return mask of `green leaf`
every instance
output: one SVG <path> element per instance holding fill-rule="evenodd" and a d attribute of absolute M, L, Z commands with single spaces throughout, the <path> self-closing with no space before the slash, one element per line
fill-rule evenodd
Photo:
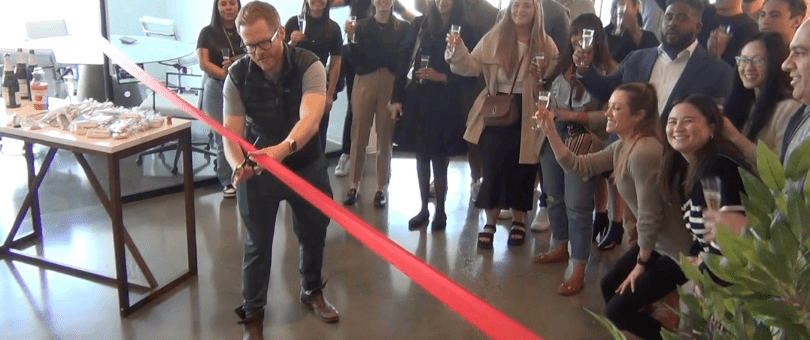
<path fill-rule="evenodd" d="M 660 333 L 663 340 L 680 340 L 680 338 L 677 334 L 677 333 L 670 331 L 664 328 L 663 327 Z"/>
<path fill-rule="evenodd" d="M 754 340 L 770 340 L 774 339 L 771 333 L 769 328 L 762 325 L 758 326 L 760 327 L 754 327 L 754 332 L 751 338 Z"/>
<path fill-rule="evenodd" d="M 776 206 L 773 191 L 754 175 L 740 168 L 739 170 L 746 192 L 750 200 L 763 206 L 764 210 L 769 211 L 773 211 Z"/>
<path fill-rule="evenodd" d="M 786 167 L 786 177 L 794 181 L 798 181 L 806 176 L 810 170 L 810 157 L 792 157 L 789 161 Z M 793 155 L 810 155 L 810 138 L 804 142 L 794 151 Z"/>
<path fill-rule="evenodd" d="M 768 324 L 775 325 L 774 322 L 786 322 L 795 323 L 799 321 L 794 308 L 777 299 L 767 299 L 765 300 L 760 300 L 748 301 L 748 310 L 752 311 L 758 317 L 756 318 Z"/>
<path fill-rule="evenodd" d="M 766 186 L 767 185 L 772 191 L 781 192 L 784 190 L 786 180 L 785 171 L 781 164 L 777 155 L 766 145 L 761 140 L 757 147 L 757 166 L 760 177 Z M 739 169 L 743 172 L 743 168 Z"/>
<path fill-rule="evenodd" d="M 710 271 L 719 278 L 725 281 L 730 282 L 736 282 L 736 277 L 735 273 L 739 270 L 740 266 L 731 266 L 730 262 L 728 257 L 712 254 L 704 254 L 703 259 Z"/>
<path fill-rule="evenodd" d="M 614 340 L 627 340 L 623 333 L 611 322 L 606 318 L 591 311 L 586 308 L 582 308 L 587 312 L 593 316 L 611 335 Z"/>
<path fill-rule="evenodd" d="M 727 228 L 720 227 L 716 228 L 717 232 L 716 240 L 721 247 L 724 256 L 728 257 L 733 264 L 745 265 L 748 261 L 748 259 L 752 258 L 755 250 L 753 244 L 753 240 L 749 239 L 748 240 L 734 234 Z"/>
<path fill-rule="evenodd" d="M 777 254 L 771 252 L 770 247 L 766 244 L 758 241 L 755 246 L 758 260 L 763 264 L 766 271 L 771 274 L 772 278 L 779 287 L 790 284 L 790 275 L 788 272 L 791 268 L 784 265 L 788 260 L 784 258 L 788 255 L 783 253 Z"/>
<path fill-rule="evenodd" d="M 785 254 L 787 262 L 782 264 L 787 268 L 793 268 L 796 266 L 796 262 L 800 255 L 799 249 L 800 243 L 787 224 L 784 220 L 779 220 L 774 222 L 771 228 L 772 238 L 770 243 L 772 251 L 777 251 Z"/>
<path fill-rule="evenodd" d="M 802 239 L 808 236 L 805 230 L 810 222 L 810 209 L 801 194 L 792 190 L 788 194 L 787 203 L 788 207 L 785 218 L 792 231 L 797 239 Z"/>
<path fill-rule="evenodd" d="M 771 218 L 769 215 L 771 210 L 768 210 L 762 203 L 753 201 L 744 193 L 740 193 L 741 201 L 745 209 L 746 215 L 749 221 L 749 226 L 756 236 L 763 240 L 769 240 L 771 237 L 769 227 Z"/>

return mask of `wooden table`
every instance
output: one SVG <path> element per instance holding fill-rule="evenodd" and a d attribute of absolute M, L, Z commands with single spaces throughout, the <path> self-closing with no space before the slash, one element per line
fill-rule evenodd
<path fill-rule="evenodd" d="M 196 235 L 193 191 L 194 187 L 190 145 L 191 138 L 190 121 L 181 119 L 173 119 L 173 124 L 142 132 L 123 140 L 102 140 L 73 135 L 68 132 L 49 127 L 39 130 L 29 131 L 19 128 L 5 127 L 10 118 L 0 107 L 0 137 L 23 140 L 28 173 L 29 190 L 7 237 L 0 247 L 0 257 L 16 260 L 93 281 L 117 286 L 121 316 L 125 317 L 170 291 L 197 273 Z M 159 284 L 124 226 L 122 212 L 123 204 L 120 181 L 120 160 L 124 158 L 175 139 L 181 144 L 183 155 L 184 190 L 188 267 L 185 272 L 164 284 Z M 116 276 L 110 277 L 38 256 L 27 255 L 20 250 L 42 243 L 42 229 L 38 191 L 58 149 L 70 150 L 84 171 L 92 187 L 111 219 L 113 234 Z M 109 175 L 108 179 L 109 195 L 105 191 L 84 156 L 86 154 L 97 155 L 106 158 Z M 128 282 L 126 247 L 130 250 L 134 261 L 143 273 L 147 282 L 146 286 Z M 36 173 L 32 148 L 33 143 L 51 147 Z M 33 226 L 33 233 L 17 238 L 17 234 L 29 209 Z M 35 114 L 32 105 L 28 103 L 19 108 L 8 111 L 24 115 Z M 143 291 L 146 295 L 135 303 L 130 302 L 129 289 Z"/>

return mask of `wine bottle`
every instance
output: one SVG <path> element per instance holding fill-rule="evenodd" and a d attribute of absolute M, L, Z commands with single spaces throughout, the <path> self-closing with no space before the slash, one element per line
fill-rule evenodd
<path fill-rule="evenodd" d="M 25 56 L 23 52 L 22 48 L 17 48 L 17 62 L 15 70 L 15 77 L 17 81 L 19 90 L 18 95 L 18 99 L 23 100 L 30 100 L 30 89 L 28 80 L 29 78 L 26 67 L 25 62 Z"/>
<path fill-rule="evenodd" d="M 4 53 L 4 74 L 2 86 L 2 93 L 4 100 L 5 106 L 8 108 L 16 108 L 21 106 L 17 100 L 17 83 L 14 72 L 12 67 L 11 56 L 9 53 Z"/>
<path fill-rule="evenodd" d="M 35 53 L 33 49 L 29 49 L 28 56 L 27 71 L 29 84 L 29 88 L 30 88 L 32 83 L 33 77 L 33 73 L 34 69 L 38 66 Z M 32 89 L 29 93 L 32 101 L 33 101 L 33 91 Z"/>

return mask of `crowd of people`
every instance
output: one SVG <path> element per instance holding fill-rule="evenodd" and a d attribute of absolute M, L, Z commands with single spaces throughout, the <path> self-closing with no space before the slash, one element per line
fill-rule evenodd
<path fill-rule="evenodd" d="M 511 218 L 507 246 L 522 246 L 528 231 L 551 230 L 549 250 L 533 257 L 535 263 L 571 262 L 571 274 L 558 288 L 559 295 L 575 295 L 582 290 L 591 249 L 608 250 L 628 239 L 632 244 L 600 281 L 608 318 L 621 329 L 645 339 L 660 339 L 661 322 L 643 308 L 669 295 L 687 280 L 676 262 L 684 254 L 709 275 L 700 254 L 722 252 L 714 239 L 720 224 L 741 235 L 748 224 L 740 199 L 744 189 L 739 170 L 755 174 L 756 142 L 761 140 L 787 163 L 801 143 L 810 138 L 810 23 L 804 21 L 806 6 L 802 0 L 720 0 L 712 6 L 701 0 L 614 0 L 611 23 L 604 28 L 590 1 L 511 0 L 501 13 L 484 0 L 420 0 L 417 7 L 423 15 L 416 17 L 394 0 L 305 0 L 301 14 L 305 27 L 293 16 L 284 26 L 272 5 L 257 1 L 242 7 L 239 0 L 216 0 L 211 22 L 200 34 L 197 53 L 206 76 L 203 110 L 224 123 L 225 127 L 255 143 L 259 151 L 247 154 L 231 141 L 223 142 L 219 175 L 226 196 L 236 196 L 247 231 L 243 269 L 243 303 L 236 311 L 251 338 L 260 339 L 269 278 L 271 248 L 278 204 L 285 199 L 293 207 L 293 227 L 301 246 L 301 302 L 325 322 L 338 322 L 338 310 L 323 297 L 321 272 L 327 218 L 252 161 L 256 158 L 273 157 L 331 197 L 324 155 L 326 118 L 344 82 L 349 102 L 343 149 L 334 174 L 349 177 L 350 188 L 341 201 L 346 205 L 361 204 L 359 190 L 370 132 L 376 131 L 376 191 L 372 204 L 385 208 L 393 144 L 414 155 L 421 208 L 407 224 L 411 230 L 429 226 L 435 233 L 446 229 L 447 170 L 450 157 L 467 154 L 471 173 L 471 199 L 487 218 L 476 238 L 479 249 L 492 249 L 498 218 Z M 341 28 L 328 14 L 334 6 L 351 6 L 351 18 Z M 539 207 L 528 229 L 527 212 Z M 432 220 L 428 208 L 433 194 L 435 198 Z M 718 285 L 730 284 L 712 275 Z M 651 6 L 662 12 L 657 20 Z"/>

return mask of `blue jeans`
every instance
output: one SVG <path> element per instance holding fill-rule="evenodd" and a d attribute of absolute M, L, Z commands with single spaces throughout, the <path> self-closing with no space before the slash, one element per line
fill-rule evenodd
<path fill-rule="evenodd" d="M 550 227 L 552 231 L 551 249 L 553 250 L 557 244 L 570 242 L 571 248 L 571 258 L 576 263 L 587 263 L 590 253 L 590 249 L 593 219 L 595 178 L 585 180 L 573 173 L 565 173 L 558 163 L 548 142 L 545 140 L 540 155 L 540 160 L 543 176 L 543 188 L 547 195 L 547 204 Z"/>
<path fill-rule="evenodd" d="M 214 78 L 208 77 L 204 87 L 202 102 L 202 111 L 219 123 L 223 124 L 223 82 Z M 222 186 L 224 187 L 231 184 L 232 170 L 224 154 L 223 138 L 220 134 L 215 133 L 215 142 L 217 150 L 217 163 L 216 174 Z"/>
<path fill-rule="evenodd" d="M 249 317 L 266 305 L 270 276 L 273 240 L 279 203 L 286 199 L 292 210 L 293 230 L 299 241 L 299 269 L 303 289 L 312 290 L 317 288 L 322 284 L 321 272 L 325 239 L 329 218 L 306 201 L 271 174 L 265 172 L 261 175 L 252 177 L 240 185 L 237 191 L 238 207 L 247 232 L 244 245 L 244 257 L 242 267 L 242 282 L 243 308 Z M 320 159 L 302 169 L 296 169 L 295 173 L 332 198 L 327 169 L 328 164 L 324 158 Z"/>

